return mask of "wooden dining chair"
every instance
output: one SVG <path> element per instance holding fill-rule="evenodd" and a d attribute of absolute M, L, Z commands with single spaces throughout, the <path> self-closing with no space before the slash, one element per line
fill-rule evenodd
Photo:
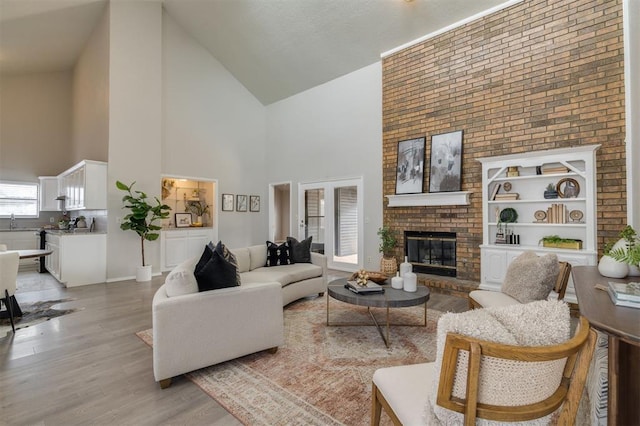
<path fill-rule="evenodd" d="M 439 377 L 428 377 L 436 371 L 432 363 L 385 368 L 375 371 L 372 387 L 372 404 L 371 425 L 379 425 L 382 408 L 387 413 L 395 425 L 424 424 L 423 414 L 429 394 L 435 387 L 429 384 L 438 379 L 436 402 L 438 407 L 462 414 L 465 425 L 474 425 L 477 418 L 503 422 L 527 421 L 537 419 L 553 413 L 559 408 L 557 425 L 574 425 L 596 339 L 596 335 L 585 318 L 581 316 L 577 331 L 571 339 L 560 344 L 545 346 L 518 346 L 493 343 L 454 333 L 447 334 Z M 522 386 L 515 386 L 519 392 L 501 393 L 501 385 L 506 369 L 524 369 Z"/>
<path fill-rule="evenodd" d="M 6 306 L 9 316 L 13 333 L 15 333 L 14 315 L 12 305 L 11 297 L 15 294 L 17 277 L 19 264 L 19 255 L 17 251 L 0 251 L 0 296 L 5 296 L 0 299 L 0 309 L 2 304 Z"/>

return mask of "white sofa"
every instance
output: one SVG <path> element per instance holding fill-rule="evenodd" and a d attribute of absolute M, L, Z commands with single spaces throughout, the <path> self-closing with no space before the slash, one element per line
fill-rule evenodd
<path fill-rule="evenodd" d="M 246 355 L 267 349 L 275 352 L 284 340 L 283 306 L 299 298 L 315 294 L 322 294 L 326 291 L 327 264 L 325 255 L 311 253 L 312 263 L 266 267 L 266 245 L 230 250 L 236 255 L 242 285 L 199 293 L 193 270 L 199 258 L 189 259 L 172 270 L 154 296 L 152 304 L 153 344 L 153 362 L 154 376 L 162 388 L 169 387 L 172 377 Z"/>

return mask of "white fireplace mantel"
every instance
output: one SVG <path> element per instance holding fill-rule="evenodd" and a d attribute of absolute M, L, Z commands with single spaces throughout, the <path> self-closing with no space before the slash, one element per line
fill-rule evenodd
<path fill-rule="evenodd" d="M 469 191 L 459 191 L 457 192 L 423 193 L 415 194 L 388 195 L 384 196 L 389 199 L 388 207 L 430 206 L 442 206 L 465 205 L 469 205 L 470 203 L 469 199 L 471 192 Z"/>

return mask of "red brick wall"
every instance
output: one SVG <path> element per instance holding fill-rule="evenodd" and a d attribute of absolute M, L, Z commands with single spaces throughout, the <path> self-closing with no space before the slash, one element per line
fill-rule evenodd
<path fill-rule="evenodd" d="M 389 208 L 384 199 L 384 223 L 391 226 L 400 242 L 396 255 L 402 259 L 403 230 L 428 230 L 457 232 L 458 278 L 480 281 L 480 245 L 482 241 L 481 184 L 481 164 L 474 159 L 482 157 L 589 144 L 602 144 L 597 156 L 598 178 L 598 240 L 601 251 L 604 239 L 612 239 L 626 222 L 625 145 L 622 0 L 532 0 L 523 2 L 398 52 L 383 60 L 383 166 L 384 194 L 395 194 L 397 142 L 426 135 L 424 188 L 427 193 L 431 135 L 463 129 L 463 160 L 462 190 L 472 191 L 470 206 Z"/>

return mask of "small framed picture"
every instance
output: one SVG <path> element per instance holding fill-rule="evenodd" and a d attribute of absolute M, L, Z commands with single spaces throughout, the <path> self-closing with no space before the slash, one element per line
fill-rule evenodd
<path fill-rule="evenodd" d="M 252 195 L 251 195 L 249 199 L 250 200 L 249 205 L 249 210 L 252 212 L 259 212 L 260 210 L 260 196 Z"/>
<path fill-rule="evenodd" d="M 241 212 L 246 212 L 247 210 L 247 195 L 237 195 L 236 198 L 236 211 Z"/>
<path fill-rule="evenodd" d="M 175 219 L 176 227 L 180 228 L 181 227 L 189 227 L 192 223 L 191 218 L 191 214 L 189 213 L 175 213 Z"/>
<path fill-rule="evenodd" d="M 222 211 L 233 211 L 234 209 L 234 195 L 232 194 L 222 194 Z"/>

